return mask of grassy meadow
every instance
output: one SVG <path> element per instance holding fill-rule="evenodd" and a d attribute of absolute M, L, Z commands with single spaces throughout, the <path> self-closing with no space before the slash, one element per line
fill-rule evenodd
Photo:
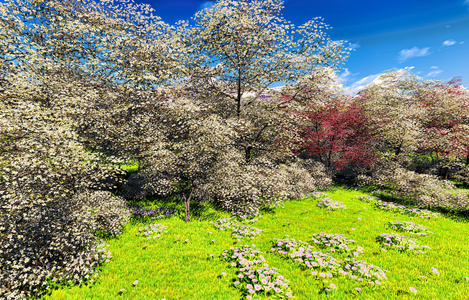
<path fill-rule="evenodd" d="M 231 235 L 233 230 L 229 228 L 230 220 L 226 219 L 223 231 L 212 224 L 218 219 L 232 217 L 229 213 L 219 211 L 209 205 L 198 205 L 194 202 L 193 214 L 189 223 L 185 223 L 180 215 L 152 219 L 146 216 L 146 221 L 134 220 L 126 226 L 124 234 L 115 239 L 106 240 L 113 258 L 102 267 L 102 272 L 90 283 L 79 286 L 61 287 L 42 299 L 164 299 L 168 300 L 185 299 L 264 299 L 387 299 L 469 299 L 469 245 L 467 241 L 468 225 L 464 219 L 445 216 L 424 218 L 407 213 L 398 213 L 378 208 L 372 203 L 359 200 L 356 196 L 365 195 L 362 191 L 339 187 L 335 190 L 325 191 L 329 198 L 340 202 L 347 207 L 334 210 L 317 206 L 325 198 L 313 197 L 289 201 L 274 209 L 261 211 L 258 221 L 237 223 L 263 230 L 247 229 L 256 233 L 248 234 L 239 241 Z M 279 255 L 277 239 L 294 239 L 309 243 L 315 251 L 328 252 L 341 263 L 340 273 L 348 272 L 345 259 L 352 259 L 345 253 L 333 252 L 312 242 L 313 235 L 318 233 L 339 234 L 357 242 L 349 244 L 350 248 L 360 246 L 364 250 L 355 258 L 378 267 L 385 272 L 385 277 L 371 283 L 369 278 L 339 274 L 314 268 L 302 268 L 301 261 L 288 258 L 293 251 L 286 255 Z M 265 296 L 254 284 L 251 289 L 254 293 L 243 287 L 250 283 L 238 278 L 241 273 L 238 262 L 237 267 L 231 266 L 235 260 L 223 260 L 222 254 L 231 247 L 244 247 L 259 249 L 270 269 L 277 268 L 277 278 L 288 279 L 288 287 L 282 287 L 283 291 Z M 417 253 L 413 250 L 398 251 L 398 247 L 387 247 L 377 241 L 377 237 L 384 233 L 395 233 L 416 239 L 420 245 L 427 245 L 431 249 L 419 248 L 425 253 Z M 427 228 L 426 235 L 409 234 L 389 227 L 389 221 L 412 222 Z M 172 202 L 151 202 L 154 206 L 174 208 L 183 211 L 183 205 Z M 142 232 L 151 230 L 150 224 L 160 224 L 159 231 L 149 234 L 149 240 Z M 142 202 L 138 205 L 150 204 Z"/>

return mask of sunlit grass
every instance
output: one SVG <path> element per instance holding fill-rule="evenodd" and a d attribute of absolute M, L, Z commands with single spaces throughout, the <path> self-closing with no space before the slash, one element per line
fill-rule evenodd
<path fill-rule="evenodd" d="M 278 268 L 278 272 L 289 280 L 294 299 L 319 299 L 323 298 L 350 299 L 469 299 L 469 245 L 467 241 L 468 223 L 444 217 L 427 219 L 375 209 L 371 203 L 362 202 L 354 197 L 365 193 L 340 188 L 336 191 L 328 191 L 329 197 L 345 204 L 346 209 L 331 211 L 317 206 L 319 199 L 292 200 L 271 211 L 263 211 L 260 220 L 251 225 L 263 230 L 258 236 L 238 242 L 232 238 L 229 230 L 220 231 L 209 222 L 217 218 L 230 217 L 228 213 L 218 211 L 209 206 L 198 206 L 192 221 L 186 224 L 178 215 L 167 219 L 158 219 L 153 222 L 167 226 L 166 232 L 162 231 L 160 237 L 148 239 L 136 235 L 143 223 L 134 222 L 128 225 L 123 236 L 107 241 L 114 258 L 104 268 L 96 283 L 92 285 L 55 290 L 43 299 L 241 299 L 242 295 L 233 285 L 236 269 L 220 259 L 220 254 L 234 246 L 248 244 L 260 249 L 269 266 Z M 271 251 L 273 239 L 289 237 L 308 242 L 314 234 L 320 232 L 342 234 L 354 240 L 365 250 L 358 258 L 388 271 L 386 280 L 382 280 L 380 286 L 360 286 L 357 281 L 344 276 L 324 279 L 338 287 L 329 294 L 318 294 L 324 283 L 311 275 L 311 270 L 303 270 L 290 260 L 285 260 Z M 380 234 L 393 232 L 417 239 L 423 245 L 428 245 L 431 249 L 424 249 L 424 255 L 410 251 L 401 252 L 393 250 L 384 251 L 376 239 Z M 433 233 L 425 236 L 416 236 L 390 229 L 387 225 L 389 221 L 407 221 L 425 226 Z M 172 206 L 181 209 L 181 204 Z M 313 245 L 317 251 L 324 251 Z M 357 292 L 356 287 L 361 287 L 361 291 Z M 136 279 L 139 284 L 133 285 Z M 126 289 L 120 294 L 120 289 Z"/>
<path fill-rule="evenodd" d="M 130 161 L 125 164 L 124 164 L 120 166 L 121 168 L 122 169 L 130 173 L 133 173 L 137 171 L 139 167 L 139 164 L 137 160 L 130 160 Z"/>

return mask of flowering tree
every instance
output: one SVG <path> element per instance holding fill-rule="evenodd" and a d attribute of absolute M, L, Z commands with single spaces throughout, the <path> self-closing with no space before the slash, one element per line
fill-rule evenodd
<path fill-rule="evenodd" d="M 379 151 L 390 151 L 397 159 L 400 154 L 405 156 L 418 150 L 419 146 L 422 142 L 423 134 L 420 122 L 425 110 L 418 104 L 413 96 L 417 88 L 422 88 L 431 84 L 414 75 L 408 70 L 402 69 L 384 72 L 379 78 L 365 87 L 359 94 L 361 98 L 360 103 L 364 106 L 364 111 L 368 118 L 381 126 L 376 126 L 374 132 L 383 142 Z"/>
<path fill-rule="evenodd" d="M 164 43 L 149 37 L 148 32 L 164 35 L 164 24 L 146 19 L 135 8 L 120 1 L 120 12 L 115 8 L 116 1 L 98 2 L 83 0 L 49 1 L 12 0 L 0 5 L 0 115 L 0 298 L 22 299 L 33 294 L 42 294 L 50 288 L 44 281 L 86 280 L 95 264 L 97 240 L 93 233 L 100 232 L 116 236 L 127 218 L 124 199 L 109 192 L 116 189 L 123 176 L 119 166 L 125 159 L 125 150 L 138 152 L 147 145 L 135 142 L 142 138 L 154 137 L 150 130 L 143 135 L 137 130 L 143 127 L 145 109 L 139 107 L 155 93 L 150 88 L 167 80 L 174 62 L 165 51 Z M 146 57 L 148 53 L 155 55 L 159 53 L 168 60 Z M 103 151 L 120 157 L 104 156 Z"/>
<path fill-rule="evenodd" d="M 455 190 L 454 183 L 444 180 L 440 180 L 434 174 L 419 174 L 412 170 L 413 166 L 406 163 L 417 156 L 422 155 L 428 155 L 439 164 L 441 169 L 442 163 L 447 164 L 451 158 L 462 158 L 465 154 L 467 103 L 467 93 L 453 81 L 447 84 L 437 81 L 424 81 L 405 70 L 400 70 L 386 73 L 378 81 L 367 86 L 361 95 L 367 117 L 374 118 L 383 122 L 373 131 L 386 142 L 381 148 L 383 157 L 370 169 L 371 176 L 360 175 L 359 180 L 364 184 L 391 187 L 392 193 L 400 197 L 405 197 L 418 205 L 428 207 L 442 207 L 453 210 L 465 210 L 468 206 L 467 196 L 464 192 Z"/>
<path fill-rule="evenodd" d="M 195 17 L 196 25 L 192 27 L 184 22 L 179 23 L 169 39 L 179 54 L 178 58 L 183 64 L 181 71 L 186 76 L 174 93 L 170 95 L 167 103 L 158 110 L 162 126 L 161 144 L 148 152 L 142 160 L 146 167 L 132 176 L 126 185 L 127 197 L 147 197 L 151 195 L 168 196 L 178 188 L 184 188 L 183 194 L 187 205 L 189 196 L 198 200 L 209 199 L 216 201 L 223 207 L 231 209 L 241 206 L 256 210 L 262 205 L 274 203 L 280 199 L 301 194 L 325 185 L 328 181 L 320 166 L 297 161 L 290 149 L 279 141 L 291 134 L 283 129 L 295 120 L 288 111 L 295 107 L 304 106 L 310 99 L 289 96 L 298 86 L 285 93 L 267 89 L 275 82 L 309 81 L 313 85 L 328 81 L 324 76 L 328 72 L 320 66 L 335 66 L 344 59 L 347 52 L 343 42 L 331 42 L 319 27 L 326 26 L 318 20 L 312 20 L 296 30 L 281 17 L 282 1 L 237 1 L 223 0 L 216 3 L 213 8 L 198 12 Z"/>
<path fill-rule="evenodd" d="M 462 162 L 463 160 L 466 165 L 469 163 L 469 142 L 468 138 L 469 130 L 469 93 L 460 85 L 461 79 L 455 78 L 447 83 L 435 82 L 432 86 L 420 89 L 415 92 L 415 97 L 420 106 L 425 109 L 425 113 L 422 115 L 421 124 L 424 135 L 423 143 L 421 146 L 427 153 L 431 153 L 440 165 L 438 175 L 441 175 L 441 168 L 446 169 L 443 176 L 447 179 L 449 166 L 457 161 Z"/>
<path fill-rule="evenodd" d="M 176 192 L 182 194 L 185 206 L 185 220 L 190 221 L 190 199 L 201 201 L 212 200 L 225 209 L 232 210 L 240 207 L 255 211 L 263 205 L 274 204 L 287 197 L 298 196 L 308 191 L 323 187 L 331 183 L 320 166 L 290 159 L 280 164 L 275 164 L 267 158 L 255 158 L 246 163 L 243 152 L 237 148 L 238 132 L 233 129 L 240 125 L 236 118 L 225 119 L 214 113 L 211 107 L 202 101 L 183 96 L 158 108 L 160 122 L 164 125 L 162 130 L 164 134 L 160 142 L 154 145 L 146 154 L 141 163 L 143 168 L 132 175 L 124 186 L 125 197 L 141 199 L 154 195 L 169 196 Z"/>
<path fill-rule="evenodd" d="M 244 149 L 246 159 L 269 149 L 267 141 L 278 134 L 279 122 L 285 117 L 277 111 L 281 102 L 270 97 L 270 103 L 261 99 L 263 95 L 273 83 L 280 82 L 291 83 L 313 72 L 319 67 L 323 66 L 335 67 L 348 56 L 347 48 L 344 41 L 331 41 L 323 30 L 330 28 L 318 18 L 312 20 L 296 28 L 281 16 L 283 2 L 276 0 L 265 0 L 245 1 L 223 0 L 215 3 L 214 7 L 198 12 L 194 18 L 196 24 L 192 28 L 185 24 L 181 25 L 181 33 L 175 40 L 186 48 L 189 54 L 185 60 L 185 72 L 193 93 L 207 99 L 217 112 L 225 117 L 235 117 L 240 120 L 240 126 L 236 129 L 240 134 L 238 145 Z"/>

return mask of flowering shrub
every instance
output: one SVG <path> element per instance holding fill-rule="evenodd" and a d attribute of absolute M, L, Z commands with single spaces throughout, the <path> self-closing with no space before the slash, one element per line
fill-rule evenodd
<path fill-rule="evenodd" d="M 244 157 L 238 153 L 232 152 L 228 153 L 216 166 L 213 171 L 208 177 L 209 182 L 204 188 L 204 190 L 210 190 L 211 197 L 223 208 L 229 211 L 236 210 L 248 210 L 256 214 L 262 206 L 276 206 L 287 199 L 292 198 L 301 197 L 306 191 L 316 190 L 325 186 L 332 181 L 325 172 L 324 167 L 320 164 L 313 164 L 299 159 L 276 166 L 269 160 L 265 158 L 252 159 L 249 163 L 244 162 Z"/>
<path fill-rule="evenodd" d="M 316 205 L 319 207 L 324 208 L 329 210 L 346 209 L 346 207 L 342 202 L 336 201 L 332 199 L 328 198 L 325 198 Z"/>
<path fill-rule="evenodd" d="M 328 253 L 314 252 L 312 246 L 305 242 L 286 238 L 288 239 L 274 239 L 271 251 L 281 256 L 286 259 L 292 260 L 300 264 L 303 269 L 312 269 L 311 273 L 315 278 L 320 279 L 330 278 L 341 275 L 350 277 L 350 279 L 356 280 L 362 284 L 366 278 L 368 284 L 374 284 L 378 285 L 382 284 L 379 280 L 387 279 L 385 272 L 389 272 L 377 266 L 355 258 L 345 258 L 345 260 L 337 260 Z"/>
<path fill-rule="evenodd" d="M 431 218 L 437 218 L 441 216 L 441 214 L 440 213 L 436 213 L 426 209 L 413 208 L 409 208 L 403 205 L 398 204 L 393 202 L 387 202 L 379 200 L 380 201 L 375 202 L 375 206 L 379 209 L 386 210 L 403 214 L 408 214 L 412 216 L 416 216 L 418 217 L 430 219 Z"/>
<path fill-rule="evenodd" d="M 254 222 L 258 219 L 239 221 L 234 218 L 221 218 L 211 223 L 220 230 L 224 230 L 225 228 L 233 230 L 232 237 L 240 241 L 244 238 L 247 237 L 251 239 L 260 234 L 264 230 L 245 224 L 249 222 Z"/>
<path fill-rule="evenodd" d="M 259 249 L 250 248 L 248 244 L 240 247 L 231 247 L 230 250 L 226 250 L 221 254 L 221 259 L 225 261 L 230 262 L 232 267 L 239 268 L 236 272 L 236 278 L 233 283 L 235 287 L 241 290 L 242 294 L 247 296 L 249 300 L 252 296 L 269 297 L 285 297 L 292 298 L 291 288 L 287 285 L 290 281 L 277 272 L 277 268 L 271 268 L 266 262 Z"/>
<path fill-rule="evenodd" d="M 262 215 L 258 215 L 258 212 L 254 212 L 249 210 L 237 210 L 231 212 L 232 216 L 232 218 L 234 218 L 239 221 L 241 221 L 247 223 L 252 222 L 250 223 L 257 222 Z"/>
<path fill-rule="evenodd" d="M 431 218 L 437 218 L 442 215 L 439 213 L 433 212 L 427 209 L 409 208 L 403 205 L 392 202 L 388 202 L 380 200 L 374 196 L 365 196 L 354 196 L 362 201 L 374 203 L 375 207 L 379 209 L 386 210 L 397 213 L 406 214 L 413 216 L 430 219 Z"/>
<path fill-rule="evenodd" d="M 375 283 L 379 285 L 378 280 L 382 280 L 387 279 L 385 272 L 388 272 L 388 270 L 384 270 L 377 266 L 355 258 L 351 259 L 346 258 L 344 264 L 344 269 L 346 270 L 341 270 L 340 274 L 350 276 L 351 279 L 356 279 L 361 282 L 363 279 L 375 281 Z"/>
<path fill-rule="evenodd" d="M 349 255 L 357 256 L 361 253 L 363 253 L 363 248 L 359 246 L 348 247 L 357 242 L 349 239 L 342 235 L 330 233 L 330 234 L 323 233 L 313 234 L 312 243 L 317 245 L 321 248 L 328 248 L 331 252 L 340 253 L 345 253 Z"/>
<path fill-rule="evenodd" d="M 308 268 L 317 271 L 323 271 L 331 276 L 335 274 L 336 275 L 340 266 L 340 262 L 327 253 L 317 252 L 313 251 L 313 246 L 312 246 L 305 242 L 287 238 L 285 239 L 274 239 L 271 251 L 276 253 L 286 259 L 292 260 L 300 264 L 301 267 L 305 269 Z"/>
<path fill-rule="evenodd" d="M 168 218 L 172 216 L 176 213 L 176 211 L 178 210 L 165 207 L 146 207 L 132 206 L 128 206 L 128 209 L 132 216 L 134 218 L 140 221 L 154 220 L 156 218 Z"/>
<path fill-rule="evenodd" d="M 40 295 L 46 293 L 53 285 L 61 283 L 79 283 L 91 280 L 91 276 L 97 273 L 97 267 L 112 256 L 105 253 L 93 233 L 99 232 L 105 235 L 114 236 L 121 232 L 123 224 L 127 218 L 124 207 L 120 198 L 106 192 L 95 191 L 77 194 L 69 199 L 57 199 L 35 204 L 31 202 L 27 205 L 18 206 L 14 209 L 23 213 L 16 215 L 0 214 L 0 232 L 7 233 L 14 228 L 17 234 L 0 234 L 0 298 L 21 299 L 34 295 Z M 8 223 L 3 218 L 7 217 L 12 221 L 21 214 L 23 218 L 28 218 L 28 222 Z M 8 201 L 0 209 L 8 209 Z M 109 208 L 113 203 L 117 206 Z"/>
<path fill-rule="evenodd" d="M 394 233 L 390 234 L 384 233 L 377 237 L 377 242 L 381 243 L 384 247 L 392 249 L 396 249 L 400 251 L 400 252 L 408 250 L 412 250 L 417 253 L 425 253 L 421 250 L 413 250 L 419 248 L 425 248 L 430 249 L 429 246 L 422 245 L 418 245 L 417 239 L 409 238 L 405 236 Z"/>
<path fill-rule="evenodd" d="M 313 192 L 307 195 L 310 196 L 314 198 L 323 198 L 328 196 L 328 194 L 323 192 Z"/>
<path fill-rule="evenodd" d="M 123 226 L 130 220 L 130 214 L 126 209 L 126 203 L 124 198 L 115 196 L 109 191 L 87 191 L 79 194 L 75 194 L 73 201 L 82 202 L 86 204 L 92 212 L 91 216 L 95 225 L 95 229 L 94 230 L 98 235 L 115 237 L 119 235 L 123 232 Z"/>
<path fill-rule="evenodd" d="M 152 238 L 151 236 L 153 235 L 153 239 L 155 239 L 161 236 L 161 234 L 160 233 L 164 231 L 167 233 L 168 232 L 164 230 L 167 229 L 167 226 L 160 224 L 149 224 L 149 225 L 142 227 L 140 227 L 138 233 L 135 235 L 141 235 L 145 237 L 147 237 L 147 239 L 151 239 Z"/>
<path fill-rule="evenodd" d="M 399 166 L 394 166 L 390 167 L 383 163 L 379 163 L 371 176 L 360 175 L 358 178 L 361 184 L 382 186 L 386 185 L 391 188 L 391 194 L 400 197 L 406 197 L 412 199 L 417 206 L 426 207 L 440 207 L 455 210 L 466 210 L 469 206 L 469 198 L 464 192 L 456 189 L 453 183 L 445 180 L 439 180 L 436 176 L 424 174 L 418 174 L 412 171 L 407 170 Z"/>
<path fill-rule="evenodd" d="M 389 227 L 398 231 L 405 231 L 410 233 L 408 234 L 413 234 L 423 236 L 427 235 L 427 233 L 432 233 L 424 226 L 415 223 L 403 221 L 389 221 L 388 224 Z"/>

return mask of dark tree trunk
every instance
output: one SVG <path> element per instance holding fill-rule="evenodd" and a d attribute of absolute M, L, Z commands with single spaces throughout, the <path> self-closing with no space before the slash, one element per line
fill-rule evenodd
<path fill-rule="evenodd" d="M 250 160 L 252 147 L 250 146 L 246 146 L 245 149 L 245 157 L 247 163 Z"/>
<path fill-rule="evenodd" d="M 238 69 L 238 73 L 237 88 L 237 114 L 238 120 L 240 116 L 241 104 L 240 106 L 241 102 L 241 69 Z"/>
<path fill-rule="evenodd" d="M 193 190 L 193 188 L 192 188 L 190 193 L 189 196 L 184 195 L 185 214 L 185 221 L 186 223 L 190 221 L 190 202 Z"/>
<path fill-rule="evenodd" d="M 402 142 L 398 147 L 395 152 L 395 157 L 396 157 L 400 154 L 401 150 Z"/>

